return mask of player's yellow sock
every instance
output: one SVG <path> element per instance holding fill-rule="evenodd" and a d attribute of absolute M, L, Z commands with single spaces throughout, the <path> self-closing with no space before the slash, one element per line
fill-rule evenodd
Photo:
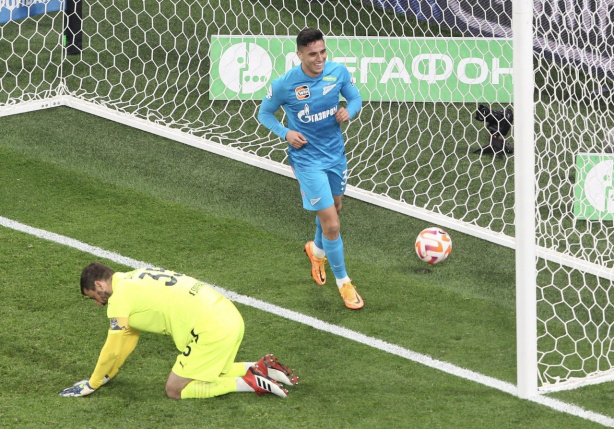
<path fill-rule="evenodd" d="M 210 398 L 237 391 L 237 388 L 235 378 L 218 378 L 214 383 L 206 382 L 194 380 L 187 385 L 181 392 L 181 399 L 198 398 Z"/>

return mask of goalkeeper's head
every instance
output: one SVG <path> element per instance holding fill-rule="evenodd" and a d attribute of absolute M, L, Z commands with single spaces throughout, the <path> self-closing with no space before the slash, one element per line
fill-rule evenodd
<path fill-rule="evenodd" d="M 96 281 L 101 281 L 110 282 L 114 272 L 111 268 L 101 263 L 97 262 L 93 262 L 84 268 L 82 272 L 80 281 L 81 291 L 82 295 L 87 295 L 85 291 L 96 291 Z"/>

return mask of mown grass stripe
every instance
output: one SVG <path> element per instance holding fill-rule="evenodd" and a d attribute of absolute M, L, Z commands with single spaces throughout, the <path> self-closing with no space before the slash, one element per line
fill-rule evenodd
<path fill-rule="evenodd" d="M 517 388 L 512 384 L 442 361 L 433 358 L 364 334 L 305 315 L 291 310 L 221 288 L 214 285 L 210 285 L 235 302 L 250 306 L 311 327 L 326 332 L 360 343 L 452 375 L 490 387 L 512 395 L 517 396 Z M 60 244 L 133 268 L 139 268 L 152 267 L 152 264 L 137 260 L 58 234 L 26 225 L 4 217 L 0 216 L 0 225 L 50 241 Z M 554 410 L 582 418 L 609 427 L 614 427 L 614 419 L 598 413 L 586 410 L 578 406 L 545 396 L 539 395 L 527 400 L 550 408 Z"/>

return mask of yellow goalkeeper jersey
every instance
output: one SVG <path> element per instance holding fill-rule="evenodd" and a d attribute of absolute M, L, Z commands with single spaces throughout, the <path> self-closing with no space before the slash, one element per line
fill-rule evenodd
<path fill-rule="evenodd" d="M 209 309 L 218 301 L 226 298 L 214 289 L 194 278 L 170 271 L 155 269 L 140 269 L 124 273 L 118 272 L 113 275 L 112 282 L 113 292 L 107 303 L 107 314 L 110 319 L 115 318 L 127 317 L 129 326 L 140 331 L 171 335 L 178 350 L 183 350 L 192 338 L 190 332 L 194 329 L 198 332 L 200 328 L 206 326 L 210 315 Z"/>

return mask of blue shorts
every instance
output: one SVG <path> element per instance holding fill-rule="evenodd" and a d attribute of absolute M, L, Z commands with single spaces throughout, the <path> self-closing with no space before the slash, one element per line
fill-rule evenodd
<path fill-rule="evenodd" d="M 322 210 L 334 205 L 334 201 L 333 196 L 343 195 L 346 187 L 348 174 L 347 162 L 345 160 L 331 168 L 325 169 L 306 169 L 299 167 L 297 168 L 293 167 L 293 172 L 299 183 L 304 209 L 312 211 L 317 211 Z"/>

